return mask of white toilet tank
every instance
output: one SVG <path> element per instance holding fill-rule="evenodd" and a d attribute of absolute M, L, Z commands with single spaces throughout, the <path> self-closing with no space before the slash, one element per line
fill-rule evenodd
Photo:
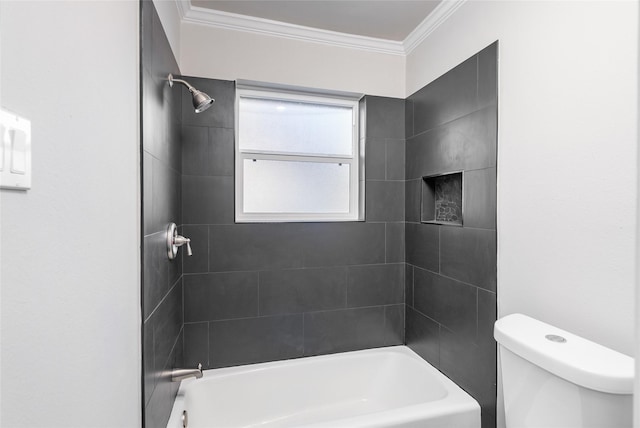
<path fill-rule="evenodd" d="M 495 322 L 494 337 L 500 345 L 500 353 L 506 422 L 507 428 L 578 428 L 587 427 L 620 428 L 632 426 L 632 402 L 634 367 L 633 358 L 521 314 L 511 314 Z"/>

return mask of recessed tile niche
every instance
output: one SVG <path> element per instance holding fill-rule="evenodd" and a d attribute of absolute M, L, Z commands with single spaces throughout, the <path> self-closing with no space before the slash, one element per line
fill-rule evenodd
<path fill-rule="evenodd" d="M 422 181 L 421 202 L 421 222 L 426 223 L 458 226 L 462 226 L 463 222 L 462 190 L 463 186 L 463 172 L 450 173 L 423 177 Z"/>

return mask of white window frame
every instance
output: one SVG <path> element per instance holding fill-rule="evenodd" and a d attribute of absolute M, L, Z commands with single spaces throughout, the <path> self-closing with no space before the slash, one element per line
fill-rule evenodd
<path fill-rule="evenodd" d="M 236 89 L 235 112 L 235 222 L 240 223 L 292 222 L 325 222 L 360 221 L 364 220 L 363 211 L 364 180 L 359 179 L 364 168 L 359 135 L 359 95 L 341 96 L 331 94 L 325 95 L 319 95 L 317 91 L 311 93 L 299 90 L 258 88 L 237 84 Z M 285 101 L 303 102 L 322 105 L 348 107 L 352 109 L 352 157 L 333 155 L 313 155 L 302 153 L 284 153 L 272 151 L 240 150 L 240 121 L 239 106 L 241 98 L 252 98 Z M 349 213 L 250 213 L 244 212 L 243 205 L 243 193 L 244 163 L 246 159 L 307 162 L 320 162 L 348 164 L 350 169 L 349 180 Z"/>

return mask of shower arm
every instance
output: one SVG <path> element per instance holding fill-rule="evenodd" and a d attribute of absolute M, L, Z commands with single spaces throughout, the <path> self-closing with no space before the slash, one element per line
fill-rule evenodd
<path fill-rule="evenodd" d="M 170 87 L 173 87 L 174 82 L 180 83 L 185 85 L 191 93 L 198 90 L 197 89 L 184 80 L 174 78 L 172 74 L 169 74 L 167 79 L 169 83 Z"/>

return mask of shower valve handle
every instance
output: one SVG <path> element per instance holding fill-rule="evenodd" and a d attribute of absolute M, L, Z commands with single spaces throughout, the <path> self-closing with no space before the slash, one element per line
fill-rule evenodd
<path fill-rule="evenodd" d="M 174 241 L 173 245 L 177 247 L 179 247 L 186 244 L 187 248 L 187 254 L 188 256 L 192 256 L 192 252 L 190 244 L 190 239 L 184 237 L 180 235 L 178 235 L 174 237 Z"/>
<path fill-rule="evenodd" d="M 192 250 L 190 244 L 190 239 L 182 236 L 178 234 L 177 227 L 175 223 L 169 223 L 166 230 L 166 237 L 167 253 L 169 260 L 174 260 L 177 256 L 178 248 L 186 244 L 187 252 L 188 257 L 193 255 Z"/>

